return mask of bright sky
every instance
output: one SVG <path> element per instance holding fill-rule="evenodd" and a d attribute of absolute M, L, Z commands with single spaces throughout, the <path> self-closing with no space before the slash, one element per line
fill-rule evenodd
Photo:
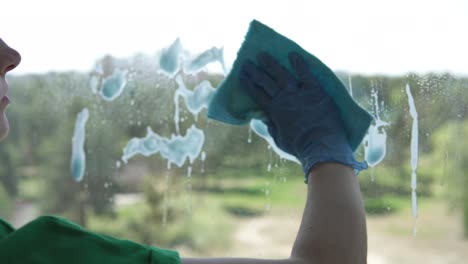
<path fill-rule="evenodd" d="M 151 54 L 173 42 L 179 35 L 184 47 L 195 52 L 200 52 L 213 46 L 224 46 L 227 63 L 232 62 L 251 21 L 255 18 L 294 40 L 307 50 L 317 56 L 334 70 L 346 70 L 355 73 L 376 73 L 397 74 L 409 71 L 426 72 L 430 71 L 468 74 L 468 0 L 322 0 L 288 0 L 284 1 L 268 0 L 238 0 L 234 1 L 208 0 L 46 0 L 4 0 L 1 7 L 0 37 L 23 55 L 23 62 L 16 72 L 21 73 L 72 70 L 86 71 L 92 68 L 95 60 L 105 54 L 111 54 L 118 57 L 126 57 L 138 52 Z"/>

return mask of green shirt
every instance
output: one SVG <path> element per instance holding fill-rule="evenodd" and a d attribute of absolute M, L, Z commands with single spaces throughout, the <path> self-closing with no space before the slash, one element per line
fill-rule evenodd
<path fill-rule="evenodd" d="M 91 232 L 72 222 L 58 217 L 46 216 L 42 216 L 31 222 L 16 230 L 8 223 L 0 219 L 0 263 L 11 264 L 27 264 L 31 263 L 38 264 L 65 264 L 108 264 L 180 264 L 180 258 L 178 252 L 139 244 L 128 240 L 122 240 Z"/>

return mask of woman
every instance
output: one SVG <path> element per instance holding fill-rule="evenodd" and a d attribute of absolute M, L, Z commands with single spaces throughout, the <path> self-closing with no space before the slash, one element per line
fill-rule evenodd
<path fill-rule="evenodd" d="M 365 164 L 356 162 L 348 145 L 333 103 L 308 74 L 308 67 L 303 59 L 296 54 L 290 54 L 290 61 L 299 79 L 295 78 L 266 53 L 262 53 L 257 57 L 258 65 L 247 60 L 242 68 L 240 80 L 254 98 L 257 98 L 269 117 L 269 130 L 279 147 L 298 158 L 303 163 L 308 192 L 306 206 L 298 233 L 289 258 L 277 260 L 223 258 L 215 259 L 202 259 L 180 258 L 177 252 L 144 245 L 125 240 L 121 240 L 88 231 L 73 223 L 62 218 L 46 216 L 37 219 L 16 230 L 8 223 L 0 219 L 0 263 L 160 263 L 207 264 L 253 264 L 274 263 L 278 264 L 335 263 L 343 264 L 352 263 L 366 263 L 367 247 L 367 239 L 365 217 L 358 181 L 353 169 L 360 170 L 366 168 Z M 9 126 L 6 114 L 6 109 L 10 102 L 5 75 L 19 65 L 21 59 L 20 54 L 0 39 L 0 109 L 2 116 L 0 120 L 0 139 L 6 138 Z"/>
<path fill-rule="evenodd" d="M 0 38 L 0 99 L 0 114 L 2 115 L 0 121 L 0 140 L 4 139 L 7 135 L 9 131 L 9 125 L 8 120 L 6 116 L 6 109 L 10 102 L 10 100 L 7 94 L 8 90 L 8 86 L 5 79 L 5 75 L 10 71 L 14 69 L 21 61 L 21 57 L 19 53 L 15 50 L 11 48 Z"/>

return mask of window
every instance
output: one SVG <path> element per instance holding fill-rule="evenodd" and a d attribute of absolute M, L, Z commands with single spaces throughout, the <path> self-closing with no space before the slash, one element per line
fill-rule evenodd
<path fill-rule="evenodd" d="M 296 163 L 281 159 L 267 142 L 247 126 L 231 126 L 206 119 L 204 103 L 223 79 L 234 59 L 250 20 L 255 18 L 294 40 L 334 69 L 356 101 L 379 120 L 371 127 L 369 137 L 355 153 L 359 160 L 367 159 L 373 167 L 359 175 L 368 218 L 369 263 L 461 263 L 468 255 L 468 195 L 467 156 L 468 112 L 467 41 L 464 37 L 468 6 L 462 1 L 425 1 L 377 3 L 373 1 L 330 1 L 318 4 L 307 1 L 256 1 L 243 8 L 237 2 L 195 1 L 167 1 L 153 5 L 148 1 L 82 1 L 72 4 L 52 0 L 43 2 L 9 1 L 5 20 L 12 21 L 1 37 L 23 54 L 23 64 L 8 77 L 12 102 L 7 110 L 12 132 L 0 146 L 0 216 L 19 226 L 41 214 L 53 214 L 67 217 L 92 230 L 157 246 L 176 249 L 184 256 L 288 257 L 300 221 L 306 193 L 301 169 Z M 163 148 L 169 144 L 178 144 L 181 155 L 170 156 Z M 412 203 L 412 170 L 417 180 L 417 203 Z"/>

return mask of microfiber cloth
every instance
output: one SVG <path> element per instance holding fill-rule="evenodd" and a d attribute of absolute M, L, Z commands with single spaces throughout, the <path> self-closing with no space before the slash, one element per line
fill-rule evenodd
<path fill-rule="evenodd" d="M 317 58 L 303 49 L 296 43 L 256 20 L 251 21 L 248 31 L 231 70 L 226 78 L 217 89 L 209 105 L 207 114 L 209 118 L 234 125 L 240 125 L 247 124 L 252 118 L 264 120 L 265 116 L 260 107 L 251 96 L 247 93 L 246 88 L 241 86 L 238 78 L 242 63 L 248 59 L 255 62 L 257 54 L 262 51 L 268 52 L 271 55 L 282 65 L 294 74 L 294 71 L 290 65 L 288 57 L 288 53 L 293 52 L 298 52 L 304 57 L 311 67 L 311 73 L 317 80 L 324 90 L 334 100 L 344 124 L 348 141 L 354 152 L 358 147 L 365 135 L 373 119 L 371 115 L 357 104 L 352 98 L 343 84 L 333 72 L 323 63 Z"/>

